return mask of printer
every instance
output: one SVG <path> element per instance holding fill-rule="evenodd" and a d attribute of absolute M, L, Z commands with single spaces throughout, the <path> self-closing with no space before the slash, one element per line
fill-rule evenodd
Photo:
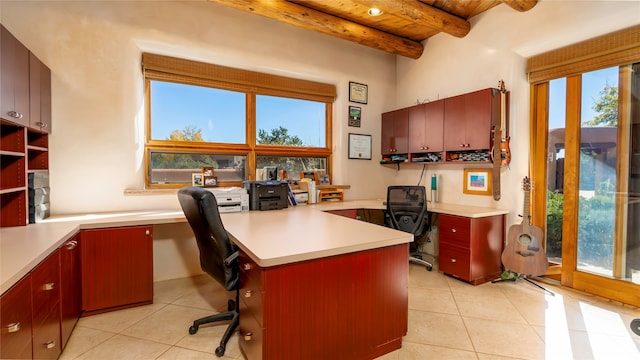
<path fill-rule="evenodd" d="M 274 210 L 288 208 L 288 194 L 289 186 L 286 181 L 243 181 L 243 188 L 247 190 L 249 194 L 249 206 L 250 210 Z"/>
<path fill-rule="evenodd" d="M 213 193 L 217 203 L 219 212 L 222 213 L 246 211 L 249 211 L 249 196 L 247 191 L 245 188 L 235 187 L 231 187 L 227 188 L 205 188 Z"/>

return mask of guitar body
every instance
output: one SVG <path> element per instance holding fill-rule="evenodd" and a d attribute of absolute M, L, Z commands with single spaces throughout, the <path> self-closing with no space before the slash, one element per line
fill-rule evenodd
<path fill-rule="evenodd" d="M 507 245 L 502 254 L 502 263 L 506 269 L 520 274 L 538 276 L 546 273 L 548 266 L 548 260 L 546 256 L 545 251 L 540 244 L 544 238 L 543 231 L 539 226 L 517 224 L 510 227 L 508 233 Z"/>

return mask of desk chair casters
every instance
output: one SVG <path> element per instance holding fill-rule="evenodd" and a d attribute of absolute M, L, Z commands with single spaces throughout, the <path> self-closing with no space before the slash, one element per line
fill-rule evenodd
<path fill-rule="evenodd" d="M 635 334 L 640 336 L 640 318 L 638 318 L 633 320 L 632 320 L 630 324 L 631 329 Z"/>
<path fill-rule="evenodd" d="M 227 312 L 208 316 L 194 321 L 192 326 L 189 327 L 189 334 L 192 335 L 196 334 L 200 325 L 221 321 L 231 320 L 231 322 L 223 335 L 219 346 L 215 350 L 216 356 L 221 357 L 224 355 L 228 341 L 239 324 L 239 303 L 238 294 L 236 294 L 236 300 L 229 299 L 228 302 Z"/>
<path fill-rule="evenodd" d="M 386 226 L 410 233 L 414 235 L 414 241 L 410 246 L 412 249 L 409 255 L 409 262 L 417 263 L 425 266 L 428 271 L 433 270 L 433 265 L 429 262 L 423 259 L 420 254 L 413 250 L 416 245 L 417 240 L 424 237 L 430 225 L 427 217 L 426 200 L 426 191 L 424 186 L 389 186 L 387 192 L 387 197 L 385 217 Z"/>
<path fill-rule="evenodd" d="M 194 321 L 189 330 L 189 334 L 195 335 L 201 325 L 221 321 L 230 321 L 215 352 L 218 357 L 222 357 L 225 353 L 226 345 L 237 328 L 239 324 L 239 252 L 231 242 L 220 217 L 216 200 L 212 192 L 199 187 L 184 187 L 178 191 L 178 200 L 188 222 L 194 233 L 200 256 L 201 268 L 228 291 L 235 291 L 235 300 L 229 299 L 227 305 L 227 312 L 211 315 Z"/>

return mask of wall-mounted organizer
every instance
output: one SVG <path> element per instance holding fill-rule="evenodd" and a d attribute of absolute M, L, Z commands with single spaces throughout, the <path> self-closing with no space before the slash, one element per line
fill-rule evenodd
<path fill-rule="evenodd" d="M 48 177 L 49 160 L 48 147 L 48 135 L 51 130 L 51 72 L 45 65 L 10 33 L 4 26 L 0 26 L 0 36 L 1 42 L 0 63 L 3 64 L 0 77 L 0 91 L 3 95 L 0 112 L 0 227 L 23 226 L 29 224 L 31 208 L 34 222 L 38 216 L 48 216 L 48 184 L 46 191 L 28 187 L 28 177 Z M 41 211 L 37 211 L 38 206 Z"/>

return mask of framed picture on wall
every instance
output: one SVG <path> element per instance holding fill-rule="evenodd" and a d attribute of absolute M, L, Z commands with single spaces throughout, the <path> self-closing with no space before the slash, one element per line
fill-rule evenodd
<path fill-rule="evenodd" d="M 484 195 L 492 195 L 492 180 L 491 169 L 464 169 L 463 193 L 467 194 Z"/>
<path fill-rule="evenodd" d="M 348 159 L 356 159 L 371 160 L 371 156 L 372 136 L 368 135 L 349 133 L 348 144 Z"/>
<path fill-rule="evenodd" d="M 358 103 L 367 104 L 368 100 L 368 87 L 367 85 L 354 82 L 349 82 L 349 101 L 351 102 Z"/>

